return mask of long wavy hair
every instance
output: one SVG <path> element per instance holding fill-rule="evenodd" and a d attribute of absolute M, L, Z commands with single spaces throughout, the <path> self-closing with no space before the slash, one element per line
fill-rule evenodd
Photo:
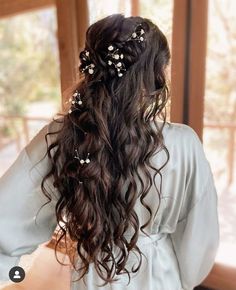
<path fill-rule="evenodd" d="M 130 273 L 125 266 L 131 251 L 138 253 L 140 260 L 136 269 L 132 268 L 132 272 L 137 272 L 141 265 L 143 254 L 137 245 L 139 230 L 148 235 L 144 230 L 154 216 L 150 207 L 144 200 L 154 182 L 159 199 L 162 191 L 155 184 L 155 178 L 157 174 L 161 176 L 161 170 L 169 160 L 169 153 L 164 144 L 162 130 L 166 121 L 166 106 L 169 94 L 166 78 L 166 67 L 169 63 L 170 53 L 166 37 L 156 25 L 148 19 L 140 17 L 125 17 L 121 14 L 113 14 L 98 21 L 90 26 L 87 30 L 85 48 L 91 52 L 91 57 L 96 69 L 94 74 L 85 74 L 67 95 L 68 99 L 75 88 L 80 94 L 84 105 L 71 113 L 57 113 L 63 117 L 54 120 L 61 123 L 60 130 L 47 133 L 45 137 L 47 144 L 47 153 L 51 166 L 49 171 L 43 179 L 41 185 L 42 190 L 50 202 L 52 198 L 44 185 L 47 178 L 53 177 L 53 184 L 59 195 L 56 206 L 56 215 L 59 227 L 59 237 L 56 243 L 55 252 L 60 241 L 64 238 L 67 246 L 67 235 L 73 244 L 76 255 L 81 261 L 80 268 L 73 258 L 72 263 L 75 270 L 81 274 L 79 280 L 88 272 L 89 264 L 93 263 L 98 275 L 105 281 L 103 285 L 116 281 L 115 275 L 127 273 L 130 281 Z M 114 69 L 103 59 L 107 52 L 107 46 L 112 43 L 121 48 L 125 56 L 125 61 L 128 68 L 122 78 L 117 77 Z M 140 22 L 145 29 L 146 42 L 131 41 L 122 46 L 123 41 L 129 37 Z M 140 225 L 138 215 L 133 208 L 138 198 L 149 213 L 149 219 L 145 224 Z M 160 150 L 164 150 L 167 155 L 167 161 L 159 168 L 153 167 L 150 163 L 150 158 Z M 85 158 L 89 152 L 90 164 L 81 164 L 74 156 L 75 148 L 79 148 L 80 156 Z M 125 234 L 131 227 L 135 232 L 129 241 Z M 56 133 L 56 139 L 50 145 L 46 137 Z M 149 168 L 155 170 L 155 174 L 152 180 Z M 118 249 L 119 255 L 117 259 L 114 254 L 114 249 Z M 157 122 L 157 117 L 163 120 L 160 127 Z M 137 181 L 141 181 L 141 188 L 138 192 Z M 143 172 L 144 179 L 140 174 L 139 170 Z M 127 185 L 124 193 L 124 184 Z"/>

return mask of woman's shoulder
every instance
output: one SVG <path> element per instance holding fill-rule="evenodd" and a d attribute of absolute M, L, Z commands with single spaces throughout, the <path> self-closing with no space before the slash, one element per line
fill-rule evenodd
<path fill-rule="evenodd" d="M 47 124 L 47 128 L 49 133 L 55 133 L 59 131 L 60 131 L 64 124 L 65 120 L 65 116 L 59 116 L 61 117 L 54 118 Z"/>
<path fill-rule="evenodd" d="M 180 160 L 181 164 L 185 160 L 188 164 L 191 163 L 192 165 L 197 162 L 200 163 L 205 164 L 207 159 L 205 150 L 201 141 L 198 135 L 194 129 L 188 125 L 180 123 L 171 122 L 167 122 L 164 126 L 163 131 L 163 137 L 164 143 L 170 153 L 176 162 Z"/>
<path fill-rule="evenodd" d="M 174 134 L 175 137 L 186 138 L 191 138 L 195 139 L 197 137 L 198 139 L 198 136 L 196 132 L 193 128 L 188 125 L 181 123 L 170 122 L 166 122 L 164 128 L 164 132 L 166 132 L 166 134 L 171 135 L 172 138 Z"/>
<path fill-rule="evenodd" d="M 64 122 L 64 118 L 62 117 L 58 117 L 60 118 L 53 118 L 47 123 L 40 128 L 30 141 L 24 148 L 32 164 L 34 164 L 38 163 L 38 167 L 42 169 L 42 170 L 49 165 L 49 161 L 46 157 L 47 150 L 49 145 L 56 141 L 57 132 L 60 131 L 61 128 Z"/>
<path fill-rule="evenodd" d="M 180 145 L 190 147 L 190 145 L 196 144 L 199 146 L 201 142 L 199 137 L 198 135 L 194 129 L 188 125 L 181 123 L 169 122 L 165 122 L 164 127 L 163 122 L 157 121 L 159 129 L 163 126 L 162 132 L 165 144 L 169 146 L 169 147 L 174 146 L 180 146 Z"/>
<path fill-rule="evenodd" d="M 179 160 L 182 164 L 185 163 L 188 167 L 188 169 L 193 168 L 197 166 L 201 167 L 203 171 L 208 170 L 209 166 L 209 162 L 207 158 L 207 155 L 202 142 L 194 129 L 188 125 L 180 123 L 173 123 L 175 122 L 166 124 L 164 130 L 163 129 L 164 142 L 170 153 L 175 161 Z"/>
<path fill-rule="evenodd" d="M 59 132 L 62 127 L 64 123 L 64 117 L 60 117 L 56 118 L 53 117 L 53 118 L 49 120 L 46 124 L 43 125 L 33 137 L 27 145 L 27 149 L 30 149 L 34 147 L 44 147 L 46 144 L 46 140 L 45 136 L 48 134 L 47 140 L 50 141 L 51 144 L 55 139 L 56 134 L 53 134 Z"/>

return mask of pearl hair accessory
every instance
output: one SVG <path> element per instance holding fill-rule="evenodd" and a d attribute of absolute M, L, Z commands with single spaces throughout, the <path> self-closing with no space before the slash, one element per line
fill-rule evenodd
<path fill-rule="evenodd" d="M 115 44 L 109 44 L 107 48 L 108 52 L 106 56 L 106 62 L 109 66 L 113 66 L 116 70 L 118 77 L 122 77 L 125 71 L 127 70 L 123 61 L 125 59 L 125 55 L 120 51 L 120 48 L 116 47 Z M 94 72 L 95 67 L 94 63 L 91 62 L 90 57 L 90 52 L 86 49 L 82 51 L 81 50 L 80 57 L 81 61 L 80 70 L 83 73 L 88 72 L 89 74 L 93 74 Z M 135 28 L 133 32 L 130 37 L 123 42 L 121 43 L 122 47 L 125 47 L 126 42 L 131 41 L 137 41 L 140 43 L 146 40 L 145 37 L 145 31 L 141 23 L 139 23 Z"/>
<path fill-rule="evenodd" d="M 122 53 L 121 52 L 119 48 L 115 48 L 114 45 L 110 44 L 108 47 L 108 55 L 107 53 L 108 62 L 107 60 L 108 65 L 113 65 L 117 71 L 118 78 L 123 76 L 123 72 L 127 70 L 126 69 L 124 62 L 122 61 L 124 58 L 124 54 Z M 144 34 L 145 32 L 142 26 L 142 24 L 138 24 L 135 29 L 134 31 L 129 38 L 125 41 L 124 42 L 122 46 L 124 47 L 125 43 L 131 40 L 136 40 L 139 42 L 145 41 L 144 40 Z"/>
<path fill-rule="evenodd" d="M 118 78 L 123 76 L 123 72 L 126 71 L 124 63 L 121 61 L 124 57 L 123 53 L 120 52 L 119 48 L 117 48 L 115 49 L 113 45 L 109 45 L 108 47 L 108 51 L 109 51 L 107 55 L 108 60 L 107 62 L 109 66 L 113 65 L 117 71 Z"/>
<path fill-rule="evenodd" d="M 79 154 L 77 149 L 75 149 L 76 156 L 75 154 L 74 158 L 79 160 L 81 162 L 79 163 L 83 165 L 84 163 L 88 163 L 86 164 L 90 163 L 90 161 L 89 157 L 90 153 L 87 153 L 87 155 L 86 159 L 80 159 Z"/>
<path fill-rule="evenodd" d="M 87 73 L 92 74 L 94 73 L 95 65 L 95 64 L 91 62 L 90 57 L 90 52 L 87 50 L 83 50 L 82 52 L 81 50 L 80 56 L 79 56 L 81 60 L 81 63 L 79 67 L 81 73 L 89 72 Z"/>
<path fill-rule="evenodd" d="M 138 24 L 136 27 L 135 31 L 131 34 L 131 36 L 125 41 L 136 40 L 139 42 L 143 42 L 145 40 L 144 37 L 145 32 L 142 26 L 142 24 Z"/>
<path fill-rule="evenodd" d="M 71 103 L 71 106 L 69 110 L 69 113 L 72 113 L 73 109 L 76 109 L 76 104 L 78 104 L 80 106 L 84 103 L 82 102 L 80 93 L 76 90 L 73 94 L 72 97 L 69 98 L 69 101 L 65 102 L 68 103 L 68 102 Z"/>
<path fill-rule="evenodd" d="M 93 74 L 94 73 L 94 69 L 95 65 L 92 63 L 89 65 L 85 66 L 85 68 L 81 69 L 81 72 L 85 73 L 83 72 L 87 71 L 89 72 L 89 74 Z"/>

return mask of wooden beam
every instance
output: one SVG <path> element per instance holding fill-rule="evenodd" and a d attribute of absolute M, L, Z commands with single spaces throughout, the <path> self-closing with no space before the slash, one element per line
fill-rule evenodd
<path fill-rule="evenodd" d="M 171 108 L 170 113 L 172 122 L 183 123 L 184 121 L 184 92 L 186 61 L 186 30 L 188 21 L 187 16 L 187 5 L 188 0 L 175 0 L 174 3 L 173 24 L 172 35 L 172 52 L 171 75 Z"/>
<path fill-rule="evenodd" d="M 20 13 L 30 12 L 31 11 L 37 9 L 49 7 L 55 5 L 55 0 L 10 0 L 12 1 L 6 0 L 0 0 L 0 18 L 8 17 L 16 15 Z"/>
<path fill-rule="evenodd" d="M 197 132 L 200 139 L 202 140 L 203 126 L 203 110 L 205 87 L 205 68 L 206 54 L 207 32 L 207 23 L 208 1 L 204 0 L 195 1 L 193 0 L 174 0 L 174 7 L 173 28 L 172 51 L 172 77 L 171 81 L 172 85 L 171 112 L 171 121 L 173 122 L 184 123 L 192 127 Z"/>
<path fill-rule="evenodd" d="M 131 0 L 131 15 L 134 16 L 139 16 L 140 12 L 140 5 L 139 0 Z"/>
<path fill-rule="evenodd" d="M 77 0 L 76 4 L 77 6 L 77 10 L 76 8 L 77 14 L 77 30 L 78 42 L 78 46 L 79 52 L 84 49 L 86 33 L 86 31 L 89 25 L 89 19 L 88 4 L 86 0 L 81 0 L 79 1 Z"/>
<path fill-rule="evenodd" d="M 88 12 L 88 5 L 86 0 L 69 0 L 65 3 L 66 2 L 60 0 L 56 0 L 57 8 L 58 32 L 58 37 L 60 60 L 61 81 L 62 101 L 62 112 L 65 108 L 64 105 L 67 94 L 71 89 L 77 82 L 80 76 L 78 68 L 79 62 L 79 53 L 84 47 L 86 29 L 87 29 L 89 21 Z"/>
<path fill-rule="evenodd" d="M 80 76 L 78 68 L 79 62 L 79 52 L 84 48 L 85 36 L 86 30 L 88 26 L 88 6 L 86 0 L 70 0 L 64 1 L 60 0 L 56 0 L 57 10 L 58 32 L 59 53 L 60 57 L 61 84 L 62 98 L 62 111 L 64 107 L 64 101 L 68 91 L 76 84 Z"/>
<path fill-rule="evenodd" d="M 189 76 L 188 95 L 189 103 L 188 114 L 188 118 L 187 122 L 198 134 L 202 141 L 203 129 L 204 103 L 205 89 L 205 72 L 207 39 L 208 11 L 208 0 L 197 0 L 199 1 L 192 0 L 190 10 L 191 8 L 191 31 L 189 43 L 190 43 L 189 64 Z"/>
<path fill-rule="evenodd" d="M 78 52 L 77 31 L 76 8 L 76 0 L 68 0 L 67 2 L 59 0 L 56 1 L 57 11 L 58 33 L 58 40 L 60 60 L 61 84 L 61 89 L 62 93 L 76 81 L 76 73 L 78 62 Z"/>

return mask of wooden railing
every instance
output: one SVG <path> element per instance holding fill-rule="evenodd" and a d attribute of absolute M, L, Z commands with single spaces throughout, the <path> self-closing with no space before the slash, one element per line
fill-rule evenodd
<path fill-rule="evenodd" d="M 51 118 L 41 117 L 26 116 L 14 115 L 0 115 L 0 123 L 2 118 L 4 120 L 10 120 L 8 121 L 15 120 L 19 120 L 20 123 L 22 123 L 22 132 L 17 132 L 16 134 L 16 138 L 12 139 L 9 139 L 7 143 L 11 142 L 14 140 L 16 143 L 18 153 L 20 151 L 22 146 L 20 141 L 24 138 L 24 143 L 27 144 L 30 140 L 29 126 L 29 122 L 36 121 L 42 121 L 49 122 Z M 3 138 L 0 138 L 0 149 L 5 146 L 7 145 L 3 140 Z"/>

